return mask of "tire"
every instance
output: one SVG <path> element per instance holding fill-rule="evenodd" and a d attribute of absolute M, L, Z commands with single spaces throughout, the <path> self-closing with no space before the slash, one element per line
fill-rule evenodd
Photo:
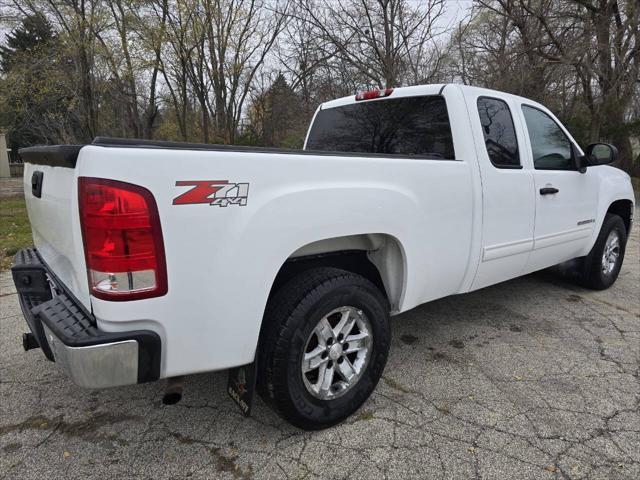
<path fill-rule="evenodd" d="M 627 233 L 625 225 L 621 217 L 614 214 L 606 214 L 601 230 L 592 249 L 588 255 L 584 257 L 583 262 L 579 270 L 578 281 L 581 285 L 591 289 L 600 290 L 609 288 L 616 280 L 620 271 L 623 262 L 627 238 Z M 605 266 L 605 255 L 614 237 L 617 237 L 617 253 L 614 261 Z M 609 259 L 612 259 L 611 250 L 609 250 Z"/>
<path fill-rule="evenodd" d="M 363 276 L 333 268 L 317 268 L 301 273 L 286 283 L 269 301 L 265 313 L 258 357 L 258 388 L 264 399 L 285 419 L 297 427 L 308 430 L 317 430 L 337 424 L 355 412 L 371 394 L 380 379 L 386 363 L 391 339 L 389 320 L 389 304 L 378 288 Z M 351 377 L 351 383 L 341 372 L 354 373 L 359 365 L 359 373 Z M 325 319 L 332 330 L 315 328 L 320 324 L 325 325 Z M 302 369 L 317 364 L 321 365 L 304 373 Z M 310 364 L 303 368 L 303 358 L 311 358 Z M 327 378 L 333 369 L 333 381 L 319 381 Z M 340 336 L 339 330 L 348 334 Z M 342 331 L 340 325 L 346 325 Z"/>

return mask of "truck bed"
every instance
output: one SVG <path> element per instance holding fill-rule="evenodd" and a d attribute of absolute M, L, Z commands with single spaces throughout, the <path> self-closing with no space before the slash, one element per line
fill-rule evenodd
<path fill-rule="evenodd" d="M 97 139 L 92 144 L 65 150 L 54 147 L 41 147 L 25 150 L 25 195 L 36 247 L 44 260 L 80 302 L 95 315 L 99 329 L 106 332 L 149 330 L 157 332 L 167 345 L 163 358 L 162 377 L 234 367 L 249 362 L 254 354 L 260 322 L 273 280 L 287 258 L 314 250 L 317 240 L 373 233 L 393 245 L 402 241 L 409 258 L 406 271 L 394 274 L 394 278 L 410 278 L 411 288 L 401 291 L 399 281 L 391 285 L 393 310 L 398 311 L 413 307 L 425 298 L 439 297 L 459 290 L 468 270 L 472 224 L 472 170 L 469 163 L 458 160 L 416 160 L 418 156 L 355 154 L 109 139 Z M 169 293 L 163 297 L 125 302 L 110 302 L 90 296 L 78 206 L 78 180 L 83 177 L 104 178 L 144 187 L 153 194 L 158 207 L 166 256 Z M 248 195 L 246 202 L 221 206 L 176 202 L 194 181 L 224 181 L 231 185 L 247 185 Z M 43 173 L 42 198 L 33 198 L 30 179 L 37 170 Z M 234 323 L 234 329 L 220 327 L 225 318 Z M 436 264 L 443 251 L 455 252 Z M 428 236 L 429 244 L 415 240 L 422 235 Z M 429 268 L 412 269 L 414 264 L 427 264 Z M 184 328 L 184 316 L 190 318 L 189 329 Z M 253 291 L 247 299 L 242 291 Z"/>

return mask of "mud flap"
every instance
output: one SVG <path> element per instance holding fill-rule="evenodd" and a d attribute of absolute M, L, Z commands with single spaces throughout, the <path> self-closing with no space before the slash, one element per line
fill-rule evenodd
<path fill-rule="evenodd" d="M 227 392 L 232 399 L 239 407 L 244 416 L 250 416 L 255 392 L 256 380 L 256 369 L 257 359 L 252 363 L 229 369 Z"/>

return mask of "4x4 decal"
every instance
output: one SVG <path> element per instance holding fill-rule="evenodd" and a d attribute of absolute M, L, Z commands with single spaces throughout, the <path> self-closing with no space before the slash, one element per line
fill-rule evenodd
<path fill-rule="evenodd" d="M 249 183 L 231 183 L 227 180 L 197 180 L 195 181 L 176 181 L 176 186 L 190 186 L 191 188 L 173 200 L 173 205 L 202 204 L 208 204 L 223 207 L 230 205 L 236 205 L 245 206 L 247 203 Z"/>

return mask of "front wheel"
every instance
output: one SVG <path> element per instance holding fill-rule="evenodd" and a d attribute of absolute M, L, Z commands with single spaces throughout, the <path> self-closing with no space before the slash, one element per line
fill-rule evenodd
<path fill-rule="evenodd" d="M 586 287 L 599 290 L 607 289 L 616 281 L 623 262 L 627 237 L 627 231 L 622 218 L 614 214 L 606 214 L 601 230 L 591 251 L 584 259 L 579 274 L 579 283 Z"/>
<path fill-rule="evenodd" d="M 386 299 L 375 285 L 360 275 L 333 268 L 318 268 L 302 273 L 285 284 L 270 301 L 265 315 L 259 360 L 259 380 L 261 392 L 284 418 L 298 427 L 306 429 L 320 429 L 336 424 L 355 412 L 370 395 L 382 375 L 390 345 L 389 307 Z"/>

